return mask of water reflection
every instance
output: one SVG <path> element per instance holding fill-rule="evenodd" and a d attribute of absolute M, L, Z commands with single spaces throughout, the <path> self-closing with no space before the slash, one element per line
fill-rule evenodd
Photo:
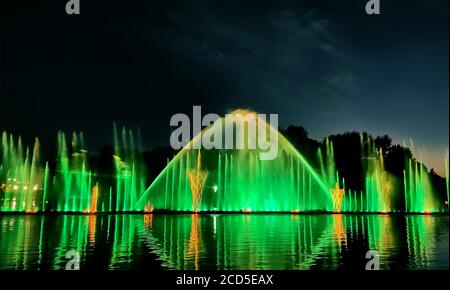
<path fill-rule="evenodd" d="M 187 269 L 338 269 L 343 268 L 364 269 L 366 263 L 365 254 L 369 249 L 380 251 L 381 269 L 401 269 L 405 268 L 422 269 L 448 269 L 448 216 L 413 215 L 409 216 L 367 215 L 264 215 L 260 214 L 250 215 L 161 215 L 78 215 L 44 216 L 36 215 L 20 216 L 8 215 L 0 216 L 0 269 L 64 269 L 68 260 L 65 256 L 68 250 L 76 250 L 80 256 L 81 269 L 93 270 L 106 269 L 155 269 L 160 268 Z"/>

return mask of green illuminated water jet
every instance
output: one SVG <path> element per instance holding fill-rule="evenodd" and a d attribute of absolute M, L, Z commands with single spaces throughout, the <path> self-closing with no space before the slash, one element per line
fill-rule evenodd
<path fill-rule="evenodd" d="M 136 142 L 132 131 L 122 127 L 120 139 L 116 125 L 114 123 L 114 163 L 116 186 L 115 190 L 116 194 L 115 211 L 128 211 L 132 210 L 137 200 L 146 188 L 145 168 L 138 156 L 142 150 L 136 146 Z M 113 203 L 111 199 L 109 202 L 109 207 L 113 209 Z M 112 188 L 110 190 L 112 193 Z M 140 136 L 139 131 L 138 134 Z"/>
<path fill-rule="evenodd" d="M 429 174 L 423 164 L 413 160 L 408 160 L 408 163 L 404 171 L 405 197 L 406 211 L 411 212 L 435 212 L 439 207 L 438 202 L 433 193 L 433 190 Z"/>
<path fill-rule="evenodd" d="M 391 205 L 391 194 L 393 194 L 394 188 L 392 176 L 385 170 L 383 154 L 381 147 L 380 149 L 376 148 L 372 138 L 366 137 L 362 134 L 360 135 L 361 145 L 361 153 L 362 167 L 365 172 L 365 185 L 366 199 L 364 204 L 366 208 L 360 208 L 360 211 L 375 212 L 388 212 L 392 210 Z"/>
<path fill-rule="evenodd" d="M 90 207 L 90 203 L 92 191 L 92 173 L 88 168 L 87 151 L 84 146 L 84 139 L 82 133 L 76 134 L 75 132 L 72 137 L 71 149 L 72 153 L 70 155 L 64 132 L 58 132 L 58 139 L 57 171 L 55 178 L 56 187 L 59 188 L 58 196 L 57 211 L 87 211 Z"/>
<path fill-rule="evenodd" d="M 36 137 L 32 152 L 27 148 L 24 150 L 20 136 L 15 141 L 13 136 L 3 132 L 1 141 L 2 145 L 2 162 L 0 168 L 0 175 L 2 180 L 6 181 L 1 185 L 1 189 L 4 193 L 1 210 L 4 211 L 15 211 L 34 212 L 39 210 L 39 195 L 44 188 L 41 186 L 44 178 L 45 172 L 40 166 L 40 148 L 38 139 Z"/>

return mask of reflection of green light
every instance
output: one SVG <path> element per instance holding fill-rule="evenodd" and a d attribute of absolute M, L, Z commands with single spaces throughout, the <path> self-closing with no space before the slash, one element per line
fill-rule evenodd
<path fill-rule="evenodd" d="M 410 262 L 412 267 L 418 268 L 422 268 L 427 269 L 430 265 L 430 259 L 429 255 L 432 251 L 434 247 L 434 240 L 433 236 L 435 231 L 435 221 L 432 217 L 428 216 L 407 216 L 407 240 L 409 255 L 411 260 Z"/>
<path fill-rule="evenodd" d="M 335 244 L 327 237 L 332 234 L 328 225 L 330 221 L 329 217 L 319 216 L 314 218 L 314 224 L 311 216 L 267 215 L 248 216 L 244 215 L 221 215 L 214 217 L 201 216 L 197 218 L 190 216 L 166 215 L 162 216 L 154 215 L 153 220 L 153 227 L 151 232 L 148 236 L 157 247 L 156 251 L 164 260 L 165 264 L 176 269 L 194 269 L 199 265 L 202 270 L 202 262 L 199 257 L 205 255 L 215 259 L 214 269 L 310 269 L 322 251 Z M 217 233 L 214 239 L 209 238 L 207 234 L 215 224 Z M 275 252 L 270 250 L 270 245 L 286 245 Z M 178 240 L 177 247 L 169 247 L 165 245 L 169 241 Z M 205 233 L 201 232 L 193 232 L 194 226 L 201 228 L 207 228 Z M 173 230 L 167 231 L 168 228 Z"/>
<path fill-rule="evenodd" d="M 354 249 L 353 241 L 367 240 L 367 249 L 378 250 L 383 256 L 381 268 L 389 270 L 390 266 L 424 269 L 437 267 L 436 258 L 440 251 L 437 243 L 444 227 L 448 227 L 448 217 L 426 215 L 406 216 L 406 227 L 397 227 L 405 223 L 397 223 L 395 218 L 385 215 L 327 215 L 265 214 L 251 215 L 235 214 L 207 215 L 152 214 L 148 215 L 98 215 L 24 216 L 0 215 L 0 269 L 64 269 L 68 260 L 65 256 L 68 250 L 75 250 L 80 254 L 81 270 L 99 266 L 95 259 L 102 257 L 104 266 L 109 269 L 141 268 L 141 258 L 148 254 L 155 255 L 164 267 L 175 269 L 285 269 L 336 269 L 342 263 L 342 259 Z M 396 265 L 399 254 L 403 262 L 402 249 L 407 249 L 408 264 Z"/>

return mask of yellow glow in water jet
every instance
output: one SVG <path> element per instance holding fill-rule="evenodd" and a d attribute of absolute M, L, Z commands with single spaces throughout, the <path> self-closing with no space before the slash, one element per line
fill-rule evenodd
<path fill-rule="evenodd" d="M 335 212 L 341 212 L 342 206 L 342 202 L 344 195 L 344 189 L 340 189 L 338 183 L 336 183 L 335 188 L 331 188 L 330 191 L 331 196 L 333 201 L 334 211 Z"/>
<path fill-rule="evenodd" d="M 149 213 L 153 212 L 153 206 L 149 201 L 146 206 L 144 208 L 144 212 Z"/>
<path fill-rule="evenodd" d="M 198 150 L 197 159 L 197 166 L 196 170 L 192 170 L 188 173 L 192 195 L 192 208 L 194 211 L 198 211 L 199 206 L 201 202 L 202 197 L 202 193 L 205 181 L 207 176 L 207 172 L 201 171 L 201 157 L 200 150 Z"/>
<path fill-rule="evenodd" d="M 89 212 L 91 213 L 95 213 L 97 210 L 97 205 L 98 189 L 98 185 L 95 185 L 92 190 L 92 194 L 90 203 L 90 207 Z"/>

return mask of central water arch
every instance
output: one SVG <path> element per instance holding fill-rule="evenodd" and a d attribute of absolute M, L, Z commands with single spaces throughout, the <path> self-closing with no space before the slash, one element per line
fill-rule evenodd
<path fill-rule="evenodd" d="M 230 114 L 237 114 L 252 115 L 256 118 L 248 118 L 249 122 L 235 123 L 226 122 L 224 118 L 219 119 L 197 135 L 171 160 L 138 201 L 135 210 L 201 211 L 246 211 L 268 212 L 333 211 L 333 204 L 329 190 L 333 185 L 327 183 L 314 169 L 283 135 L 253 112 L 237 110 Z M 252 138 L 259 138 L 262 130 L 267 130 L 269 136 L 276 136 L 278 151 L 276 158 L 269 160 L 260 160 L 262 149 L 249 149 L 247 145 L 242 149 L 206 149 L 196 146 L 204 134 L 213 135 L 218 129 L 222 135 L 228 126 L 232 126 L 237 135 L 245 136 L 246 145 L 253 142 Z M 258 136 L 248 136 L 248 127 L 255 124 L 258 129 Z"/>

